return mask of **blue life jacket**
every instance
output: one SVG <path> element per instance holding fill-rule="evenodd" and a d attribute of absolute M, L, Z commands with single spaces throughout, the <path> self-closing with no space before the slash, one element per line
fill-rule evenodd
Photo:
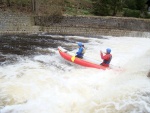
<path fill-rule="evenodd" d="M 85 52 L 83 47 L 80 47 L 78 51 L 77 53 L 76 51 L 77 56 L 82 57 L 83 57 L 84 53 Z"/>

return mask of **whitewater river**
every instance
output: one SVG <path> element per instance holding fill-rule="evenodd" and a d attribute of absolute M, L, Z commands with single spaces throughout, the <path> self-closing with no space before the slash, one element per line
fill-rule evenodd
<path fill-rule="evenodd" d="M 0 113 L 150 113 L 150 40 L 149 38 L 123 37 L 113 37 L 109 36 L 95 37 L 63 36 L 39 35 L 40 36 L 33 35 L 25 36 L 19 35 L 21 36 L 0 36 L 0 109 Z M 112 49 L 113 58 L 111 64 L 112 69 L 104 71 L 99 69 L 87 68 L 76 65 L 66 61 L 59 55 L 57 47 L 61 46 L 75 53 L 78 49 L 76 43 L 81 41 L 85 44 L 86 50 L 85 56 L 93 59 L 93 60 L 101 62 L 100 54 L 100 50 L 104 51 L 108 47 Z"/>

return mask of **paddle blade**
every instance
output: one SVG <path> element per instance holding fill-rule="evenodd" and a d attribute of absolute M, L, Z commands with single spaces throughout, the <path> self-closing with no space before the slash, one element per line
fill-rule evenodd
<path fill-rule="evenodd" d="M 72 62 L 74 62 L 75 58 L 75 56 L 72 56 L 71 59 Z"/>

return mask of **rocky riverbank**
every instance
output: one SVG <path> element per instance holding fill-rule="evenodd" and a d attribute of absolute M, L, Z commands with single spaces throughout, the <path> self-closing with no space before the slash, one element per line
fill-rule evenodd
<path fill-rule="evenodd" d="M 55 23 L 46 17 L 39 17 L 24 13 L 8 11 L 0 11 L 0 33 L 3 34 L 18 34 L 23 33 L 28 34 L 47 33 L 54 34 L 73 35 L 82 35 L 89 36 L 93 35 L 97 36 L 102 35 L 123 36 L 148 37 L 150 37 L 150 20 L 145 19 L 125 18 L 105 17 L 95 17 L 75 16 L 63 16 L 61 20 L 61 21 Z"/>

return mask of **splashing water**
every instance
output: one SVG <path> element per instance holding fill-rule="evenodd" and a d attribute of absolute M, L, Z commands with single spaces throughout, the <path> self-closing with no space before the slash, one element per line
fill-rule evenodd
<path fill-rule="evenodd" d="M 113 58 L 111 63 L 112 69 L 104 71 L 102 70 L 82 67 L 72 63 L 65 61 L 59 54 L 56 47 L 49 45 L 44 45 L 40 46 L 41 38 L 35 39 L 38 44 L 34 44 L 34 50 L 32 45 L 29 40 L 27 44 L 31 44 L 30 54 L 21 51 L 23 54 L 19 55 L 12 52 L 8 52 L 4 51 L 0 53 L 4 60 L 1 60 L 0 73 L 0 113 L 126 113 L 150 113 L 150 80 L 147 76 L 150 70 L 150 38 L 114 37 L 107 36 L 100 38 L 85 37 L 73 36 L 57 36 L 45 35 L 46 38 L 42 39 L 46 44 L 50 44 L 49 41 L 53 36 L 53 40 L 55 40 L 55 44 L 63 46 L 67 49 L 67 48 L 73 52 L 77 51 L 76 41 L 83 41 L 86 48 L 85 56 L 97 61 L 102 62 L 100 58 L 100 50 L 104 51 L 108 47 L 112 49 Z M 9 62 L 13 59 L 15 58 L 14 62 Z M 7 42 L 7 46 L 11 43 Z"/>

